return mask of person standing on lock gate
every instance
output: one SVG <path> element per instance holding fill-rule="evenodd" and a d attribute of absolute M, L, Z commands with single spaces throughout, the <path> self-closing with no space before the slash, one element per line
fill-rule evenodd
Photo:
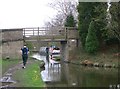
<path fill-rule="evenodd" d="M 27 62 L 29 50 L 25 44 L 22 49 L 21 47 L 22 53 L 23 66 L 22 68 L 27 68 L 25 67 Z"/>
<path fill-rule="evenodd" d="M 49 64 L 49 47 L 47 47 L 46 50 L 46 59 Z"/>

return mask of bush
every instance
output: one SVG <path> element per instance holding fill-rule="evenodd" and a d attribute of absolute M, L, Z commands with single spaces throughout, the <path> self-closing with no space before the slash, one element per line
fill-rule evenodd
<path fill-rule="evenodd" d="M 89 26 L 88 33 L 86 39 L 85 48 L 88 53 L 95 53 L 98 49 L 99 44 L 98 40 L 96 36 L 95 26 L 95 22 L 93 21 L 92 20 Z"/>
<path fill-rule="evenodd" d="M 110 45 L 119 44 L 119 39 L 114 37 L 112 37 L 105 40 L 106 45 Z"/>

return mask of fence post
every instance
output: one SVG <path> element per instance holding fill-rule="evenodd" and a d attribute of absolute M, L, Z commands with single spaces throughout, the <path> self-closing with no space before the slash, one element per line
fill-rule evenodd
<path fill-rule="evenodd" d="M 66 37 L 65 35 L 66 38 L 65 38 L 67 41 L 67 28 L 65 26 L 65 33 Z"/>
<path fill-rule="evenodd" d="M 25 44 L 25 28 L 23 28 L 23 41 Z"/>
<path fill-rule="evenodd" d="M 33 37 L 34 35 L 34 27 L 33 29 Z"/>
<path fill-rule="evenodd" d="M 40 37 L 39 30 L 39 26 L 38 29 L 38 36 L 37 34 L 38 40 L 38 47 L 40 50 L 39 46 L 40 48 Z"/>
<path fill-rule="evenodd" d="M 38 28 L 38 38 L 39 36 L 39 26 Z"/>

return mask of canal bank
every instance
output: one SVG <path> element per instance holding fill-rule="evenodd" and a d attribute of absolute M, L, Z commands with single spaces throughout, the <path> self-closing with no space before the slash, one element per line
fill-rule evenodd
<path fill-rule="evenodd" d="M 112 68 L 118 68 L 119 66 L 120 60 L 119 62 L 120 53 L 118 49 L 118 45 L 113 45 L 115 46 L 110 47 L 112 46 L 107 46 L 109 47 L 104 48 L 95 54 L 89 54 L 86 52 L 80 47 L 73 49 L 75 50 L 70 50 L 69 55 L 69 60 L 65 62 L 76 64 L 78 65 L 82 65 L 92 67 L 97 67 Z"/>

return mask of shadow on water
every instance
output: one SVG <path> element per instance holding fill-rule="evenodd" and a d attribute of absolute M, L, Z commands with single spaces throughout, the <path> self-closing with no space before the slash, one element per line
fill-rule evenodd
<path fill-rule="evenodd" d="M 117 85 L 118 83 L 118 69 L 108 68 L 105 69 L 105 68 L 88 67 L 83 67 L 83 66 L 65 63 L 61 63 L 58 67 L 58 65 L 52 66 L 46 61 L 46 57 L 44 56 L 45 57 L 41 56 L 42 60 L 44 60 L 45 64 L 45 70 L 41 72 L 41 75 L 44 82 L 46 82 L 47 87 L 109 87 L 111 85 Z"/>

